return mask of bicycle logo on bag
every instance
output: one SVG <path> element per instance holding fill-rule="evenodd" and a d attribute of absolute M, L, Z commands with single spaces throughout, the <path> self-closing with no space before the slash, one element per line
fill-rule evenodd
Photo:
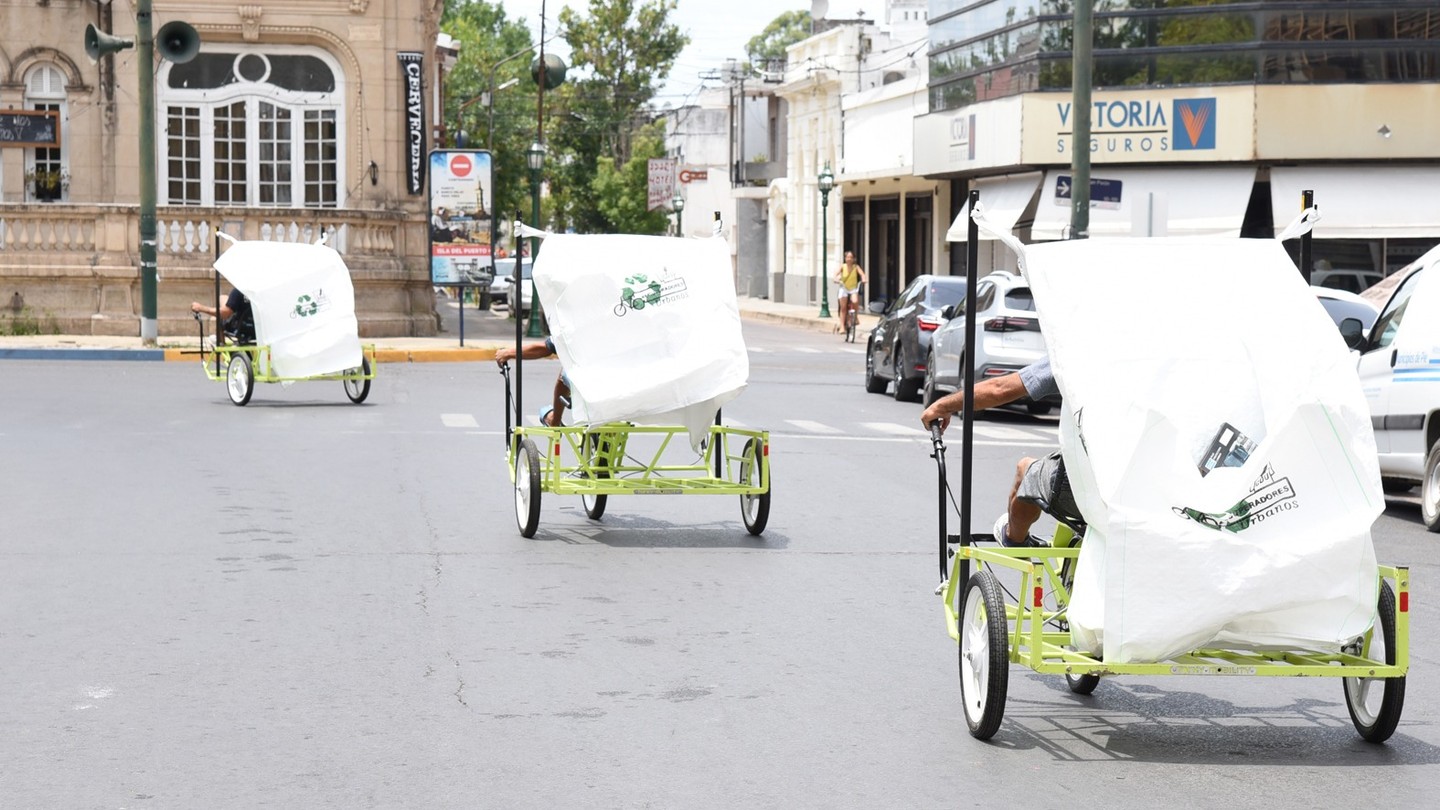
<path fill-rule="evenodd" d="M 686 284 L 683 278 L 672 276 L 667 268 L 660 279 L 652 279 L 641 272 L 628 276 L 624 280 L 625 287 L 621 290 L 621 299 L 614 309 L 616 317 L 622 317 L 630 310 L 640 311 L 648 307 L 679 300 L 685 297 Z"/>

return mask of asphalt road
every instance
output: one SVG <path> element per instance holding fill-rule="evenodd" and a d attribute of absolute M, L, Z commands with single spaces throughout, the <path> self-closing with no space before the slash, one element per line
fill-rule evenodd
<path fill-rule="evenodd" d="M 1176 677 L 1107 679 L 1088 699 L 1069 694 L 1062 680 L 1012 666 L 1005 723 L 990 744 L 969 738 L 959 706 L 955 656 L 937 597 L 935 471 L 914 405 L 863 393 L 860 349 L 825 334 L 747 322 L 752 385 L 725 413 L 728 421 L 771 430 L 774 492 L 769 528 L 760 540 L 743 531 L 737 497 L 612 497 L 603 522 L 588 521 L 577 498 L 545 497 L 537 537 L 519 537 L 503 450 L 503 388 L 494 364 L 383 364 L 366 405 L 349 405 L 338 382 L 260 386 L 249 407 L 237 408 L 191 364 L 9 361 L 0 364 L 0 808 L 913 807 L 1216 804 L 1229 807 L 1426 804 L 1440 775 L 1437 702 L 1427 688 L 1435 664 L 1434 535 L 1423 532 L 1414 500 L 1394 500 L 1373 529 L 1380 559 L 1413 565 L 1412 670 L 1404 717 L 1389 745 L 1367 745 L 1352 731 L 1338 680 Z M 1054 420 L 998 413 L 977 426 L 974 529 L 985 531 L 1003 503 L 1016 456 L 1054 446 Z M 527 414 L 558 370 L 553 360 L 526 363 Z"/>

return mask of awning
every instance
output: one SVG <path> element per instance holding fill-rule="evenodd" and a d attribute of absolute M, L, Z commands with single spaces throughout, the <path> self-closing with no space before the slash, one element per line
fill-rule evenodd
<path fill-rule="evenodd" d="M 1091 202 L 1089 234 L 1096 237 L 1156 236 L 1214 236 L 1239 237 L 1257 171 L 1253 166 L 1227 167 L 1121 169 L 1096 166 L 1091 169 Z M 1031 233 L 1033 242 L 1066 239 L 1071 221 L 1070 170 L 1047 171 Z"/>
<path fill-rule="evenodd" d="M 1277 233 L 1301 212 L 1301 191 L 1311 189 L 1321 216 L 1312 232 L 1315 239 L 1353 238 L 1358 239 L 1440 237 L 1440 206 L 1436 202 L 1440 181 L 1440 166 L 1352 165 L 1344 166 L 1275 167 L 1270 170 L 1274 222 Z"/>
<path fill-rule="evenodd" d="M 981 205 L 986 221 L 1003 230 L 1011 230 L 1032 200 L 1041 176 L 1038 171 L 1023 174 L 979 179 L 972 186 L 979 191 Z M 966 242 L 970 212 L 968 198 L 946 235 L 946 240 L 950 242 Z M 994 239 L 982 231 L 980 235 L 981 240 Z"/>

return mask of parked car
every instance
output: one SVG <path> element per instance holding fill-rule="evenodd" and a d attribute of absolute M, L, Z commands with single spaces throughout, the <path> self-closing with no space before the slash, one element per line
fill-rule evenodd
<path fill-rule="evenodd" d="M 516 260 L 512 258 L 496 259 L 496 273 L 490 287 L 492 302 L 501 302 L 513 311 L 515 307 L 514 294 L 512 279 Z M 527 258 L 521 268 L 523 285 L 522 312 L 528 311 L 531 299 L 531 275 L 532 265 Z"/>
<path fill-rule="evenodd" d="M 1378 318 L 1379 310 L 1374 304 L 1357 294 L 1342 290 L 1318 287 L 1314 289 L 1317 299 L 1344 334 L 1346 319 L 1353 319 L 1360 322 L 1360 335 L 1367 334 Z"/>
<path fill-rule="evenodd" d="M 1403 276 L 1368 334 L 1359 344 L 1358 372 L 1372 418 L 1383 485 L 1388 492 L 1403 492 L 1420 485 L 1421 517 L 1428 530 L 1440 533 L 1440 247 L 1436 247 L 1399 273 Z"/>
<path fill-rule="evenodd" d="M 1384 276 L 1380 271 L 1368 269 L 1332 269 L 1323 268 L 1312 271 L 1310 282 L 1312 286 L 1341 290 L 1357 294 L 1382 280 Z"/>
<path fill-rule="evenodd" d="M 975 369 L 977 381 L 1014 372 L 1045 357 L 1047 350 L 1031 290 L 1023 277 L 1005 272 L 995 272 L 980 279 L 977 284 Z M 963 384 L 962 364 L 965 360 L 965 330 L 967 302 L 963 300 L 942 310 L 940 316 L 949 319 L 932 335 L 922 390 L 922 401 L 927 405 L 944 395 L 959 389 Z M 1048 401 L 1034 402 L 1027 400 L 1020 401 L 1033 414 L 1048 413 L 1055 403 Z"/>
<path fill-rule="evenodd" d="M 880 319 L 869 336 L 866 352 L 865 386 L 869 393 L 883 393 L 893 380 L 893 398 L 903 401 L 915 400 L 925 375 L 931 336 L 944 322 L 940 311 L 963 300 L 966 292 L 966 279 L 959 277 L 920 275 L 879 313 Z"/>

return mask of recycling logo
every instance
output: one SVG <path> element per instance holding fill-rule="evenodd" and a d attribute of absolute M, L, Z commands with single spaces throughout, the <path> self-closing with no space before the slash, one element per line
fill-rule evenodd
<path fill-rule="evenodd" d="M 616 317 L 624 316 L 629 310 L 639 311 L 651 306 L 680 299 L 685 297 L 686 284 L 683 278 L 674 277 L 666 270 L 664 279 L 652 279 L 641 272 L 628 276 L 624 280 L 625 287 L 621 291 L 621 300 L 615 307 Z"/>
<path fill-rule="evenodd" d="M 302 294 L 298 299 L 294 311 L 296 316 L 301 317 L 306 317 L 315 315 L 318 311 L 318 305 L 310 295 L 306 294 Z"/>

